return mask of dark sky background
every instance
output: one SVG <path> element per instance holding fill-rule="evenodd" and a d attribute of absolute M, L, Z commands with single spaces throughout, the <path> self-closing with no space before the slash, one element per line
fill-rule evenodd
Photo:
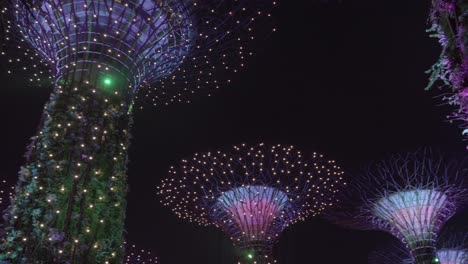
<path fill-rule="evenodd" d="M 412 150 L 422 146 L 430 146 L 449 151 L 462 152 L 466 143 L 462 142 L 461 132 L 457 127 L 446 122 L 444 116 L 451 112 L 449 107 L 441 106 L 436 91 L 424 92 L 429 77 L 425 72 L 438 58 L 440 47 L 435 39 L 430 39 L 425 31 L 429 26 L 427 22 L 430 1 L 387 0 L 295 1 L 284 0 L 278 11 L 279 32 L 266 41 L 261 50 L 234 82 L 211 97 L 197 98 L 191 105 L 175 105 L 158 109 L 147 108 L 136 113 L 130 152 L 127 230 L 128 240 L 142 247 L 157 252 L 163 264 L 201 263 L 205 264 L 234 263 L 235 250 L 226 236 L 216 229 L 194 226 L 178 219 L 167 209 L 160 206 L 156 196 L 156 186 L 166 174 L 168 167 L 195 152 L 213 150 L 239 143 L 291 143 L 304 150 L 316 150 L 340 162 L 346 170 L 352 171 L 368 161 L 378 159 L 390 153 Z M 313 219 L 286 229 L 274 251 L 282 264 L 329 263 L 366 263 L 368 253 L 375 245 L 389 238 L 385 233 L 346 230 L 320 219 Z M 0 176 L 13 180 L 22 162 L 25 148 L 37 128 L 42 108 L 50 93 L 51 89 L 26 86 L 17 80 L 2 76 L 0 112 L 3 120 L 0 131 L 2 140 Z M 466 221 L 467 212 L 457 216 L 453 221 Z"/>

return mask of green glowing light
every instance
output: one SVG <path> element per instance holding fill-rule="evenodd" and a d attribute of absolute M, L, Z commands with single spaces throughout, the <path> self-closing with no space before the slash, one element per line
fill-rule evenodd
<path fill-rule="evenodd" d="M 103 81 L 106 86 L 108 86 L 112 84 L 112 80 L 109 78 L 105 78 L 104 81 Z"/>
<path fill-rule="evenodd" d="M 439 258 L 436 257 L 434 260 L 435 263 L 439 263 L 440 262 Z"/>
<path fill-rule="evenodd" d="M 254 254 L 251 253 L 247 254 L 248 259 L 253 259 L 253 255 Z"/>

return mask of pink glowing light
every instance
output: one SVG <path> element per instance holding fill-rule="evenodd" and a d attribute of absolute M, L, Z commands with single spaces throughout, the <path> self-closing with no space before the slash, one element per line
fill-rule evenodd
<path fill-rule="evenodd" d="M 448 198 L 442 193 L 432 190 L 415 190 L 413 191 L 405 191 L 392 194 L 378 201 L 375 207 L 375 211 L 379 217 L 392 224 L 401 235 L 407 238 L 408 243 L 433 238 L 434 228 L 439 215 L 445 206 Z"/>
<path fill-rule="evenodd" d="M 250 186 L 235 189 L 225 193 L 220 197 L 219 201 L 222 207 L 232 216 L 232 220 L 237 224 L 237 229 L 250 240 L 273 239 L 270 237 L 271 233 L 269 231 L 276 217 L 281 217 L 281 213 L 288 200 L 286 194 L 274 188 L 259 186 Z"/>

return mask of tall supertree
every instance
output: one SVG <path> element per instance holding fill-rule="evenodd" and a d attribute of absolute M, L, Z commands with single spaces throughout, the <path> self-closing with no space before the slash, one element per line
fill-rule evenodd
<path fill-rule="evenodd" d="M 442 46 L 442 51 L 439 61 L 434 65 L 430 71 L 431 75 L 428 88 L 432 87 L 436 81 L 441 81 L 448 88 L 446 93 L 443 98 L 448 104 L 453 105 L 457 108 L 453 114 L 448 117 L 451 120 L 461 121 L 461 127 L 466 139 L 468 139 L 468 15 L 468 2 L 465 0 L 432 0 L 432 8 L 430 18 L 432 26 L 429 31 L 433 33 L 433 36 L 438 38 L 439 42 Z"/>
<path fill-rule="evenodd" d="M 416 264 L 424 264 L 435 263 L 436 257 L 435 249 L 437 236 L 442 225 L 454 214 L 466 195 L 466 188 L 461 185 L 462 178 L 467 177 L 468 168 L 466 161 L 458 162 L 453 162 L 427 149 L 416 152 L 392 156 L 386 160 L 375 163 L 367 167 L 364 171 L 353 176 L 349 187 L 342 197 L 339 207 L 329 213 L 329 218 L 340 224 L 360 229 L 378 229 L 387 231 L 400 239 L 410 250 Z"/>
<path fill-rule="evenodd" d="M 315 216 L 336 202 L 335 195 L 343 184 L 343 172 L 334 160 L 325 160 L 322 155 L 315 153 L 309 158 L 300 151 L 289 145 L 277 145 L 269 146 L 262 144 L 251 146 L 242 144 L 229 151 L 220 151 L 197 154 L 188 159 L 184 159 L 177 167 L 171 167 L 168 178 L 162 181 L 158 191 L 162 204 L 171 208 L 178 217 L 204 226 L 213 225 L 223 230 L 240 250 L 239 263 L 277 263 L 272 257 L 272 249 L 274 242 L 278 240 L 281 233 L 286 227 L 310 216 Z"/>
<path fill-rule="evenodd" d="M 217 88 L 228 80 L 230 73 L 238 70 L 250 54 L 249 44 L 256 34 L 253 25 L 270 17 L 268 10 L 277 4 L 273 1 L 233 0 L 11 0 L 11 5 L 4 12 L 9 11 L 15 18 L 7 23 L 7 32 L 13 36 L 23 36 L 19 45 L 31 59 L 36 58 L 31 53 L 36 53 L 50 68 L 54 81 L 54 91 L 45 107 L 39 130 L 28 149 L 27 160 L 20 173 L 15 200 L 11 207 L 7 231 L 8 236 L 2 246 L 0 259 L 16 263 L 115 263 L 123 259 L 122 243 L 127 191 L 126 168 L 133 104 L 138 96 L 158 104 L 189 100 L 184 97 L 208 87 Z M 28 70 L 35 69 L 35 64 L 23 66 Z M 28 45 L 34 49 L 24 49 Z"/>

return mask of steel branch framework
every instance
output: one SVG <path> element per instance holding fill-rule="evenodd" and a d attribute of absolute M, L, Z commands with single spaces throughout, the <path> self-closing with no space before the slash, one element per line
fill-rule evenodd
<path fill-rule="evenodd" d="M 263 144 L 253 146 L 241 145 L 228 152 L 219 151 L 211 153 L 195 154 L 192 158 L 183 160 L 179 166 L 170 168 L 170 177 L 164 180 L 158 188 L 158 193 L 162 198 L 162 204 L 171 207 L 176 215 L 184 219 L 204 226 L 213 225 L 222 229 L 243 252 L 239 263 L 276 263 L 271 257 L 272 246 L 286 227 L 310 216 L 317 215 L 336 202 L 335 195 L 343 184 L 343 172 L 333 160 L 324 160 L 322 155 L 314 153 L 310 160 L 292 146 L 284 145 L 267 146 Z"/>
<path fill-rule="evenodd" d="M 427 149 L 418 152 L 401 155 L 396 155 L 386 160 L 371 165 L 364 171 L 354 176 L 348 190 L 341 198 L 341 202 L 338 208 L 328 214 L 329 218 L 340 224 L 360 229 L 378 229 L 388 231 L 400 239 L 410 250 L 415 263 L 433 263 L 436 258 L 435 248 L 438 233 L 445 222 L 454 214 L 466 195 L 466 188 L 461 183 L 463 178 L 467 176 L 467 167 L 466 160 L 461 162 L 451 162 Z"/>
<path fill-rule="evenodd" d="M 23 57 L 33 60 L 38 57 L 50 68 L 54 82 L 54 90 L 45 108 L 39 129 L 28 150 L 26 163 L 20 172 L 16 197 L 10 208 L 6 237 L 0 251 L 0 259 L 16 263 L 101 263 L 122 261 L 124 254 L 122 249 L 127 187 L 126 175 L 127 153 L 129 146 L 133 106 L 140 90 L 154 105 L 180 101 L 191 101 L 183 98 L 205 87 L 219 88 L 230 71 L 234 72 L 244 65 L 244 60 L 250 53 L 250 45 L 257 35 L 254 25 L 270 17 L 268 10 L 276 5 L 276 1 L 228 0 L 33 0 L 12 0 L 9 8 L 3 10 L 3 14 L 11 12 L 14 18 L 7 22 L 8 39 L 21 41 L 17 46 L 24 51 Z M 33 47 L 32 51 L 24 48 L 23 41 Z M 36 69 L 37 64 L 23 66 Z"/>

